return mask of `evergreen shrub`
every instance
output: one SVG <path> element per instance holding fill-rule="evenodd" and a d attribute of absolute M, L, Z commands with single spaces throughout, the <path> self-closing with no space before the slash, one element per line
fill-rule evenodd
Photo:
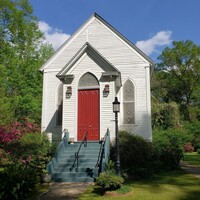
<path fill-rule="evenodd" d="M 103 190 L 108 191 L 116 190 L 120 188 L 124 182 L 124 179 L 120 176 L 115 175 L 117 174 L 110 173 L 104 172 L 106 173 L 101 173 L 99 177 L 96 180 L 96 185 L 101 186 Z"/>
<path fill-rule="evenodd" d="M 156 163 L 155 168 L 157 167 L 158 169 L 167 170 L 173 170 L 180 166 L 179 165 L 180 161 L 183 156 L 183 144 L 184 144 L 191 138 L 187 134 L 182 131 L 174 130 L 167 130 L 163 131 L 159 130 L 155 130 L 153 134 L 153 150 L 154 148 L 153 158 L 155 165 Z"/>
<path fill-rule="evenodd" d="M 131 134 L 125 131 L 119 131 L 119 139 L 120 153 L 121 167 L 123 172 L 127 173 L 128 177 L 137 179 L 140 178 L 149 176 L 153 173 L 151 173 L 152 169 L 151 170 L 152 162 L 152 152 L 153 154 L 152 148 L 152 144 L 141 137 L 136 135 Z M 115 152 L 115 147 L 112 147 L 112 154 L 116 153 Z M 115 156 L 111 156 L 114 157 L 111 159 L 115 160 Z"/>

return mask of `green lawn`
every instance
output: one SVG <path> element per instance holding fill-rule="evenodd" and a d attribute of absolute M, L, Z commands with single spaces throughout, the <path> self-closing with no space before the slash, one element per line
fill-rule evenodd
<path fill-rule="evenodd" d="M 131 195 L 118 196 L 116 197 L 104 196 L 97 186 L 92 186 L 88 188 L 86 192 L 82 194 L 79 198 L 79 200 L 101 200 L 105 199 L 112 200 L 116 199 L 121 200 L 200 200 L 200 180 L 188 174 L 181 170 L 177 171 L 159 174 L 150 179 L 141 181 L 131 182 L 126 186 L 131 187 L 132 192 Z"/>
<path fill-rule="evenodd" d="M 199 166 L 200 168 L 200 154 L 196 153 L 198 152 L 195 152 L 191 153 L 184 153 L 184 158 L 182 159 L 192 165 Z"/>

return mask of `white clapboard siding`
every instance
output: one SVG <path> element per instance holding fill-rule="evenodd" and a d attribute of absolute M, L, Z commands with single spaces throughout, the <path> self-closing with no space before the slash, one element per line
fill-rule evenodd
<path fill-rule="evenodd" d="M 151 140 L 151 125 L 150 92 L 150 79 L 149 77 L 150 73 L 149 69 L 150 63 L 137 51 L 124 40 L 112 29 L 104 23 L 99 18 L 94 15 L 73 35 L 42 69 L 45 73 L 44 74 L 43 103 L 42 130 L 48 130 L 58 131 L 53 117 L 56 110 L 56 91 L 60 83 L 59 79 L 57 79 L 55 75 L 63 68 L 80 49 L 83 45 L 87 42 L 95 49 L 110 63 L 121 72 L 121 76 L 122 86 L 117 95 L 121 103 L 121 110 L 123 107 L 123 84 L 128 78 L 134 83 L 135 89 L 135 125 L 122 125 L 123 109 L 119 115 L 119 122 L 120 128 L 142 136 L 147 139 Z M 75 75 L 73 82 L 69 85 L 72 86 L 72 95 L 70 99 L 63 98 L 63 122 L 62 129 L 68 129 L 72 137 L 77 138 L 77 123 L 78 83 L 81 76 L 87 72 L 93 73 L 99 81 L 103 71 L 91 58 L 85 55 L 66 73 Z M 114 137 L 115 124 L 114 121 L 114 115 L 112 111 L 112 103 L 116 94 L 113 81 L 111 82 L 99 82 L 100 86 L 100 137 L 103 137 L 108 127 L 111 131 L 111 137 Z M 109 84 L 110 90 L 108 97 L 103 97 L 103 91 L 105 84 Z M 67 83 L 64 87 L 64 92 L 67 90 Z"/>
<path fill-rule="evenodd" d="M 43 111 L 42 120 L 42 131 L 49 132 L 57 134 L 61 134 L 62 127 L 57 127 L 56 124 L 56 120 L 57 100 L 57 96 L 58 88 L 61 83 L 59 79 L 56 78 L 56 74 L 59 72 L 47 72 L 49 73 L 44 73 L 43 76 L 44 81 L 42 82 L 44 83 L 43 88 L 43 108 L 42 113 Z"/>
<path fill-rule="evenodd" d="M 113 32 L 107 28 L 101 23 L 96 19 L 93 20 L 93 21 L 76 35 L 70 43 L 68 46 L 66 43 L 66 46 L 63 51 L 48 67 L 49 68 L 58 68 L 60 69 L 65 66 L 74 55 L 85 43 L 86 42 L 88 42 L 95 48 L 107 59 L 115 66 L 126 64 L 126 65 L 131 64 L 140 64 L 147 63 L 135 51 L 129 46 L 124 44 L 124 43 L 120 38 L 113 34 Z M 87 34 L 89 36 L 86 36 L 86 32 Z"/>
<path fill-rule="evenodd" d="M 103 71 L 90 57 L 86 56 L 77 64 L 70 71 L 75 77 L 73 81 L 70 85 L 72 88 L 72 96 L 68 99 L 64 99 L 64 113 L 63 124 L 64 128 L 68 129 L 69 133 L 70 133 L 70 137 L 75 137 L 75 140 L 77 137 L 77 131 L 78 121 L 77 123 L 78 115 L 78 109 L 77 111 L 78 103 L 78 86 L 79 80 L 85 73 L 89 72 L 96 76 L 97 79 L 99 80 L 101 76 Z M 113 130 L 114 122 L 110 122 L 113 117 L 112 108 L 112 102 L 114 98 L 113 91 L 114 84 L 109 83 L 110 87 L 110 92 L 108 97 L 102 97 L 103 91 L 105 84 L 109 84 L 106 82 L 99 82 L 100 86 L 100 138 L 103 137 L 106 132 L 106 131 L 108 127 L 111 131 Z M 67 90 L 66 89 L 68 85 L 65 85 L 65 91 Z"/>

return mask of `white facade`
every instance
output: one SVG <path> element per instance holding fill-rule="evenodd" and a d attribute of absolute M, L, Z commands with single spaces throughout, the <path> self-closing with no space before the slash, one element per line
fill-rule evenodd
<path fill-rule="evenodd" d="M 78 135 L 78 110 L 78 92 L 80 88 L 79 81 L 84 74 L 89 73 L 95 76 L 99 83 L 98 89 L 99 93 L 99 139 L 103 137 L 108 127 L 113 138 L 115 134 L 115 129 L 114 114 L 112 110 L 112 103 L 116 95 L 120 102 L 119 125 L 119 129 L 128 131 L 142 136 L 146 139 L 151 140 L 152 136 L 151 125 L 150 83 L 150 76 L 154 63 L 143 53 L 97 14 L 95 14 L 74 33 L 57 51 L 40 69 L 43 73 L 43 90 L 42 125 L 42 131 L 51 132 L 55 135 L 61 136 L 62 130 L 67 129 L 72 137 L 77 141 Z M 63 84 L 62 124 L 58 124 L 59 88 L 60 84 Z M 104 96 L 105 85 L 109 85 L 109 94 Z M 71 88 L 72 93 L 69 98 L 66 98 L 66 91 Z M 127 89 L 123 87 L 126 85 Z"/>

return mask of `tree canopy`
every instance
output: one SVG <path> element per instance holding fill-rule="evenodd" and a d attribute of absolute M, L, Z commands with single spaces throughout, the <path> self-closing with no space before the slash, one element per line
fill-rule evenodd
<path fill-rule="evenodd" d="M 0 124 L 4 124 L 9 123 L 13 120 L 19 120 L 22 118 L 27 117 L 37 122 L 40 122 L 41 110 L 42 86 L 42 74 L 39 73 L 38 69 L 53 52 L 53 48 L 48 44 L 42 44 L 43 34 L 39 29 L 37 20 L 33 13 L 32 8 L 28 0 L 5 0 L 0 2 L 0 69 L 1 73 L 0 80 L 0 111 L 3 115 L 0 119 Z"/>
<path fill-rule="evenodd" d="M 191 117 L 190 108 L 199 108 L 200 104 L 200 47 L 189 40 L 185 41 L 173 41 L 171 49 L 170 47 L 166 47 L 161 54 L 158 59 L 160 60 L 155 71 L 155 75 L 153 79 L 152 88 L 152 92 L 153 96 L 157 98 L 160 102 L 164 102 L 168 103 L 171 102 L 175 102 L 180 105 L 180 109 L 184 112 L 184 118 L 189 121 Z"/>

